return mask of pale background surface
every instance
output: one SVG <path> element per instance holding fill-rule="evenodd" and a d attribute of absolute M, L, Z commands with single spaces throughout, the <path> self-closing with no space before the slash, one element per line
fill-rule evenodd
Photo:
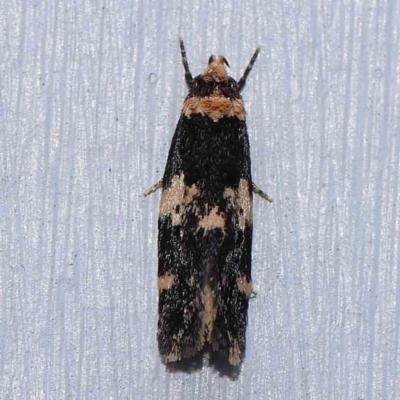
<path fill-rule="evenodd" d="M 335 399 L 400 399 L 400 235 L 399 186 L 400 128 L 400 4 L 397 0 L 245 1 L 114 0 L 108 1 L 0 1 L 0 399 Z M 179 54 L 178 35 L 184 38 L 193 75 L 201 72 L 211 52 L 225 55 L 230 64 L 232 77 L 239 78 L 258 43 L 263 47 L 244 93 L 247 110 L 255 182 L 276 200 L 272 206 L 255 197 L 255 229 L 252 272 L 258 294 L 251 302 L 247 335 L 247 355 L 238 381 L 232 381 L 207 366 L 192 375 L 167 373 L 159 361 L 156 342 L 157 307 L 156 270 L 158 193 L 149 198 L 140 197 L 143 190 L 160 179 L 175 126 L 186 91 Z"/>

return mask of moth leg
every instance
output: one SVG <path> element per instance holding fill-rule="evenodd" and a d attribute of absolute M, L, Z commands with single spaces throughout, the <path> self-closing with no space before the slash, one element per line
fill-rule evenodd
<path fill-rule="evenodd" d="M 185 49 L 183 41 L 180 37 L 179 39 L 180 46 L 181 52 L 182 62 L 185 72 L 185 80 L 189 90 L 192 88 L 193 84 L 193 78 L 191 73 L 189 67 L 188 63 Z"/>
<path fill-rule="evenodd" d="M 249 74 L 254 64 L 261 49 L 261 46 L 257 46 L 256 50 L 251 59 L 241 79 L 239 80 L 238 84 L 239 92 L 244 88 L 246 81 L 247 77 Z"/>
<path fill-rule="evenodd" d="M 162 188 L 163 184 L 162 180 L 161 180 L 155 184 L 148 189 L 143 193 L 144 198 L 145 197 L 155 192 L 159 189 Z"/>
<path fill-rule="evenodd" d="M 265 200 L 271 203 L 273 202 L 273 198 L 269 196 L 269 195 L 265 193 L 260 189 L 253 183 L 252 184 L 252 189 L 253 193 L 257 194 L 258 195 Z"/>

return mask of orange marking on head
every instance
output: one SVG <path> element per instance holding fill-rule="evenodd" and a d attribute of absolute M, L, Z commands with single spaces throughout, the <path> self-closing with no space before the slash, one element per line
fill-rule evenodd
<path fill-rule="evenodd" d="M 228 79 L 228 75 L 227 71 L 225 67 L 225 62 L 226 62 L 223 56 L 220 56 L 216 57 L 212 55 L 210 58 L 209 63 L 206 69 L 204 70 L 203 74 L 203 78 L 206 80 L 227 81 Z"/>

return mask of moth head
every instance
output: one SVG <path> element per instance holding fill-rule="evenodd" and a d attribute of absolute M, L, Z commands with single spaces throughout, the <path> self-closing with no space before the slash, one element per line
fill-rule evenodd
<path fill-rule="evenodd" d="M 227 60 L 223 56 L 219 56 L 211 55 L 208 62 L 208 65 L 203 73 L 204 80 L 228 81 L 228 73 L 226 69 L 225 65 L 229 67 Z"/>

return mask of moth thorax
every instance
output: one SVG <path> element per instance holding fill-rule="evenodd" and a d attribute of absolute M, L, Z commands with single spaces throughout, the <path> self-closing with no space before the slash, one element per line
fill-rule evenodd
<path fill-rule="evenodd" d="M 228 79 L 228 73 L 225 66 L 226 62 L 225 58 L 222 56 L 218 56 L 210 55 L 209 63 L 203 73 L 204 80 L 227 81 Z"/>

